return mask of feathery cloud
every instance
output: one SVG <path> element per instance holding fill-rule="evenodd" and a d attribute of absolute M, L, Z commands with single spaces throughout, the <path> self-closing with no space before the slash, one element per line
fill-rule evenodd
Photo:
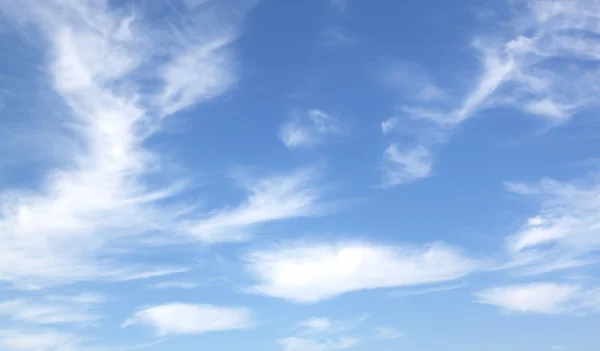
<path fill-rule="evenodd" d="M 575 183 L 561 182 L 549 179 L 544 179 L 535 184 L 511 183 L 507 184 L 508 189 L 518 194 L 539 199 L 542 205 L 539 213 L 529 218 L 518 232 L 507 238 L 507 247 L 512 256 L 516 259 L 523 257 L 532 257 L 527 263 L 534 272 L 545 272 L 553 270 L 571 268 L 591 263 L 589 255 L 600 250 L 600 239 L 597 234 L 600 227 L 600 204 L 597 200 L 600 196 L 600 185 L 594 180 Z"/>
<path fill-rule="evenodd" d="M 90 2 L 80 1 L 42 2 L 28 0 L 18 3 L 1 0 L 0 10 L 19 23 L 30 23 L 35 25 L 21 28 L 38 28 L 47 51 L 46 70 L 54 90 L 67 106 L 69 134 L 76 136 L 74 142 L 80 147 L 63 150 L 69 162 L 49 170 L 41 188 L 27 192 L 15 189 L 2 191 L 0 197 L 0 280 L 29 284 L 50 284 L 79 280 L 101 279 L 120 280 L 130 277 L 148 277 L 147 267 L 124 267 L 116 263 L 108 264 L 103 262 L 119 262 L 109 248 L 115 243 L 128 241 L 134 246 L 140 236 L 153 231 L 165 231 L 171 227 L 174 215 L 166 208 L 159 208 L 158 201 L 175 196 L 182 187 L 177 180 L 167 179 L 149 184 L 146 178 L 161 179 L 161 157 L 144 147 L 146 139 L 160 130 L 159 118 L 220 94 L 233 83 L 232 59 L 226 46 L 235 38 L 237 23 L 222 23 L 222 17 L 215 15 L 216 5 L 198 7 L 183 14 L 164 10 L 171 26 L 166 29 L 143 21 L 142 17 L 114 7 L 104 0 Z M 149 91 L 137 77 L 144 75 L 157 83 L 157 92 Z M 209 22 L 214 25 L 205 31 L 199 30 Z M 196 22 L 192 36 L 186 29 Z"/>
<path fill-rule="evenodd" d="M 416 102 L 401 107 L 401 111 L 407 120 L 422 120 L 430 122 L 429 128 L 436 134 L 447 134 L 458 125 L 468 120 L 481 111 L 501 107 L 510 107 L 520 110 L 526 114 L 543 118 L 549 125 L 554 126 L 565 123 L 574 115 L 584 109 L 599 105 L 595 97 L 600 91 L 600 71 L 594 66 L 600 62 L 600 52 L 597 38 L 600 34 L 600 28 L 597 24 L 600 19 L 600 2 L 584 0 L 519 0 L 511 3 L 511 14 L 515 14 L 504 31 L 495 31 L 494 35 L 479 34 L 472 40 L 472 47 L 480 65 L 480 70 L 467 91 L 463 93 L 447 92 L 443 106 L 438 108 L 437 103 L 432 107 L 430 101 Z M 428 83 L 428 79 L 417 79 L 411 91 L 431 91 L 434 97 L 444 90 Z M 431 149 L 447 138 L 439 138 L 417 143 L 427 155 L 432 154 Z M 388 135 L 394 130 L 391 121 L 382 123 L 383 131 Z M 449 97 L 458 95 L 462 97 L 452 103 Z M 398 68 L 401 77 L 406 70 Z M 389 151 L 385 151 L 385 158 L 389 160 Z M 384 167 L 384 177 L 388 177 L 388 171 Z M 404 184 L 404 180 L 389 184 Z"/>
<path fill-rule="evenodd" d="M 208 243 L 233 242 L 247 240 L 253 228 L 259 225 L 282 220 L 320 215 L 319 210 L 325 208 L 318 202 L 321 195 L 315 184 L 312 170 L 303 169 L 295 172 L 244 182 L 244 186 L 249 194 L 247 200 L 237 207 L 215 211 L 203 219 L 186 221 L 182 225 L 182 230 L 202 242 Z"/>

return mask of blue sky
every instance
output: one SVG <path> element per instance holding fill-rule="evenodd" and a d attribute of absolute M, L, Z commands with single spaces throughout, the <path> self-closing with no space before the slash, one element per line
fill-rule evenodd
<path fill-rule="evenodd" d="M 596 0 L 426 1 L 307 0 L 303 1 L 249 0 L 0 0 L 0 247 L 0 351 L 240 350 L 295 351 L 374 350 L 491 351 L 600 350 L 599 324 L 600 178 L 598 99 L 600 88 L 600 2 Z"/>

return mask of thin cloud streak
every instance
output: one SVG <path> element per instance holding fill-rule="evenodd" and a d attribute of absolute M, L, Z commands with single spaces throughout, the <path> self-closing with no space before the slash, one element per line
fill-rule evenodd
<path fill-rule="evenodd" d="M 207 244 L 244 241 L 249 239 L 253 230 L 259 225 L 287 219 L 318 216 L 325 212 L 328 207 L 321 203 L 321 191 L 315 182 L 314 170 L 308 169 L 302 169 L 294 172 L 267 177 L 261 179 L 245 181 L 242 185 L 248 194 L 246 201 L 236 207 L 215 211 L 204 219 L 190 220 L 183 223 L 180 230 L 188 235 L 201 242 Z"/>

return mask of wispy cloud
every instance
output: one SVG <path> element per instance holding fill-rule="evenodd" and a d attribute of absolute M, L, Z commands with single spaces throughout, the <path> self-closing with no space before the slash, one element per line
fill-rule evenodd
<path fill-rule="evenodd" d="M 50 350 L 70 351 L 79 350 L 89 350 L 82 346 L 80 338 L 70 334 L 62 333 L 50 330 L 30 331 L 8 330 L 0 330 L 0 345 L 3 350 L 12 351 L 27 351 Z"/>
<path fill-rule="evenodd" d="M 395 291 L 388 294 L 393 297 L 398 297 L 416 295 L 425 295 L 435 293 L 442 292 L 459 289 L 464 287 L 467 285 L 465 281 L 464 283 L 457 284 L 437 286 L 429 288 L 420 289 L 402 290 Z"/>
<path fill-rule="evenodd" d="M 320 341 L 298 337 L 289 337 L 278 341 L 284 351 L 327 351 L 348 349 L 355 346 L 360 342 L 360 338 L 350 337 L 342 337 Z"/>
<path fill-rule="evenodd" d="M 97 305 L 105 300 L 101 296 L 93 294 L 83 294 L 75 296 L 48 296 L 44 298 L 36 299 L 20 299 L 5 301 L 0 304 L 0 316 L 4 316 L 16 322 L 23 322 L 41 325 L 83 323 L 90 323 L 102 318 L 97 313 Z"/>
<path fill-rule="evenodd" d="M 349 320 L 333 320 L 323 317 L 314 317 L 301 322 L 297 325 L 301 330 L 299 335 L 302 336 L 310 335 L 337 334 L 343 333 L 353 329 L 363 322 L 369 317 L 365 314 Z"/>
<path fill-rule="evenodd" d="M 160 344 L 162 340 L 155 341 L 151 343 L 141 344 L 126 346 L 96 345 L 90 344 L 91 339 L 82 337 L 72 334 L 50 329 L 32 329 L 28 330 L 16 329 L 9 329 L 5 330 L 0 330 L 0 349 L 8 351 L 106 351 L 130 351 L 143 349 Z"/>
<path fill-rule="evenodd" d="M 299 327 L 304 328 L 303 333 L 318 333 L 326 331 L 331 328 L 333 323 L 328 318 L 318 317 L 314 317 L 299 323 Z"/>
<path fill-rule="evenodd" d="M 429 177 L 431 175 L 433 166 L 433 157 L 429 149 L 423 146 L 419 146 L 405 150 L 401 150 L 397 144 L 392 144 L 386 150 L 384 154 L 383 175 L 383 179 L 384 185 L 389 186 L 408 183 L 414 181 Z"/>
<path fill-rule="evenodd" d="M 302 114 L 298 113 L 293 115 L 290 121 L 286 122 L 280 129 L 279 136 L 284 145 L 291 149 L 306 149 L 313 148 L 341 135 L 343 129 L 341 123 L 335 118 L 324 111 L 317 109 L 311 109 Z"/>
<path fill-rule="evenodd" d="M 123 327 L 138 325 L 151 327 L 156 330 L 157 334 L 162 336 L 171 335 L 196 334 L 202 334 L 208 332 L 242 329 L 250 327 L 252 323 L 252 316 L 249 309 L 237 307 L 224 307 L 209 305 L 198 305 L 178 303 L 167 304 L 143 309 L 135 313 L 133 317 L 122 324 Z"/>
<path fill-rule="evenodd" d="M 404 337 L 404 335 L 406 335 L 396 328 L 390 327 L 379 327 L 381 328 L 377 328 L 377 338 L 385 340 L 392 340 Z"/>
<path fill-rule="evenodd" d="M 590 61 L 600 61 L 595 36 L 600 33 L 600 28 L 592 24 L 599 19 L 598 11 L 600 5 L 593 1 L 580 0 L 570 1 L 560 0 L 554 1 L 529 0 L 515 2 L 519 8 L 510 31 L 494 36 L 480 35 L 473 40 L 473 47 L 478 54 L 481 64 L 481 73 L 456 109 L 439 113 L 421 114 L 426 118 L 431 118 L 441 124 L 458 124 L 471 117 L 478 111 L 500 105 L 508 105 L 549 119 L 553 122 L 560 122 L 571 116 L 584 106 L 595 103 L 592 96 L 600 87 L 594 80 L 598 73 L 587 65 Z M 568 58 L 570 63 L 566 64 L 561 59 Z M 571 88 L 566 90 L 564 83 Z"/>
<path fill-rule="evenodd" d="M 383 246 L 364 243 L 338 243 L 336 244 L 293 245 L 272 250 L 252 252 L 248 257 L 248 269 L 255 275 L 259 282 L 250 291 L 266 295 L 304 303 L 316 302 L 350 292 L 369 289 L 409 286 L 436 283 L 454 280 L 466 276 L 479 268 L 479 263 L 465 256 L 457 249 L 441 244 L 437 244 L 421 247 Z"/>
<path fill-rule="evenodd" d="M 11 1 L 0 1 L 0 10 L 16 21 L 34 23 L 46 41 L 47 55 L 46 70 L 55 91 L 68 107 L 70 132 L 79 147 L 63 150 L 69 163 L 48 171 L 42 187 L 35 191 L 10 190 L 1 192 L 0 225 L 0 279 L 20 283 L 53 283 L 85 279 L 120 279 L 120 272 L 127 276 L 145 276 L 146 267 L 136 268 L 104 263 L 118 261 L 109 249 L 114 242 L 134 241 L 140 236 L 152 231 L 163 231 L 171 227 L 174 214 L 158 205 L 160 201 L 178 193 L 182 184 L 172 179 L 149 183 L 148 178 L 161 179 L 161 157 L 144 147 L 146 139 L 160 130 L 159 118 L 213 97 L 226 90 L 234 81 L 233 60 L 227 47 L 235 37 L 236 23 L 219 23 L 221 17 L 215 15 L 216 5 L 206 6 L 182 14 L 165 12 L 171 26 L 156 27 L 161 23 L 146 23 L 135 11 L 128 13 L 112 8 L 108 1 L 74 1 L 48 2 L 26 1 L 17 6 Z M 156 82 L 157 91 L 148 91 L 147 84 L 139 81 L 140 76 Z M 201 23 L 207 28 L 208 18 L 213 25 L 203 33 Z M 186 30 L 195 23 L 193 34 Z M 163 42 L 166 33 L 173 40 Z"/>
<path fill-rule="evenodd" d="M 511 107 L 528 114 L 543 118 L 551 127 L 562 124 L 583 109 L 598 105 L 596 96 L 600 90 L 599 78 L 600 72 L 589 63 L 599 63 L 600 57 L 597 41 L 600 29 L 596 24 L 600 18 L 600 4 L 594 1 L 580 0 L 524 0 L 511 3 L 513 16 L 505 30 L 497 30 L 492 33 L 478 33 L 472 40 L 474 55 L 480 63 L 480 68 L 466 92 L 446 91 L 447 98 L 441 106 L 427 101 L 419 102 L 417 98 L 401 107 L 401 114 L 409 120 L 423 120 L 431 122 L 429 128 L 442 134 L 447 134 L 458 125 L 470 119 L 481 111 L 501 107 Z M 417 79 L 414 86 L 410 83 L 411 91 L 424 92 L 434 97 L 445 90 L 427 82 L 431 79 Z M 431 149 L 446 139 L 442 138 L 424 143 L 419 143 L 431 153 Z M 407 81 L 401 77 L 406 70 L 399 68 L 400 81 Z M 392 130 L 384 122 L 384 132 Z M 401 181 L 394 184 L 405 183 Z"/>
<path fill-rule="evenodd" d="M 531 257 L 525 263 L 530 266 L 529 270 L 542 273 L 553 270 L 564 269 L 576 267 L 594 262 L 589 255 L 600 250 L 600 239 L 597 234 L 600 224 L 600 204 L 597 200 L 600 196 L 600 187 L 593 176 L 592 179 L 569 183 L 546 179 L 535 184 L 507 183 L 509 190 L 518 194 L 539 199 L 541 206 L 539 213 L 527 219 L 519 231 L 507 239 L 507 248 L 516 261 L 523 257 Z"/>
<path fill-rule="evenodd" d="M 330 8 L 331 8 L 339 15 L 343 15 L 347 14 L 350 8 L 350 4 L 351 0 L 326 0 L 326 2 Z"/>
<path fill-rule="evenodd" d="M 164 282 L 158 283 L 153 285 L 153 287 L 160 289 L 193 289 L 197 287 L 198 286 L 196 283 L 183 281 L 166 281 L 168 282 Z"/>
<path fill-rule="evenodd" d="M 447 94 L 438 84 L 425 68 L 416 63 L 398 60 L 383 64 L 380 75 L 382 80 L 389 88 L 410 101 L 421 102 L 438 103 L 448 98 Z"/>
<path fill-rule="evenodd" d="M 253 229 L 258 225 L 288 219 L 313 216 L 318 216 L 325 210 L 325 206 L 319 203 L 321 192 L 315 182 L 313 170 L 303 169 L 295 172 L 268 177 L 256 180 L 245 180 L 242 184 L 249 194 L 247 200 L 242 204 L 235 207 L 215 211 L 203 219 L 186 221 L 182 226 L 182 230 L 197 239 L 205 243 L 233 242 L 247 240 Z"/>
<path fill-rule="evenodd" d="M 476 294 L 477 302 L 483 304 L 496 305 L 510 312 L 548 314 L 555 314 L 592 311 L 600 311 L 600 289 L 585 290 L 584 288 L 578 285 L 550 283 L 531 283 L 533 284 L 503 286 L 482 290 Z"/>

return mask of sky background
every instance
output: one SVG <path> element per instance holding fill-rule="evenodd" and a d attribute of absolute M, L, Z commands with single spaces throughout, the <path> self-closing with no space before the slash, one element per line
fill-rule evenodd
<path fill-rule="evenodd" d="M 598 118 L 600 85 L 600 0 L 486 0 L 480 1 L 292 0 L 0 0 L 0 345 L 2 351 L 254 350 L 279 351 L 459 351 L 600 351 L 600 269 L 600 123 Z"/>

